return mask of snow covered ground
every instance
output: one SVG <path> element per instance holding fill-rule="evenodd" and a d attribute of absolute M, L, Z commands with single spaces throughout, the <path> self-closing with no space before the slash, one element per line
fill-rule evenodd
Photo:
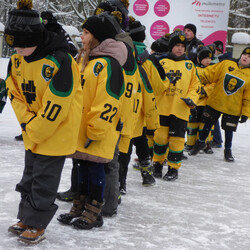
<path fill-rule="evenodd" d="M 14 141 L 14 137 L 21 132 L 9 101 L 0 116 L 0 150 L 1 154 L 0 175 L 0 195 L 1 199 L 0 206 L 0 250 L 13 249 L 25 249 L 29 248 L 42 250 L 47 249 L 53 250 L 58 249 L 134 249 L 139 250 L 143 249 L 212 250 L 246 250 L 250 249 L 250 157 L 249 153 L 250 143 L 250 121 L 245 124 L 240 124 L 233 140 L 233 152 L 237 161 L 233 163 L 228 163 L 223 160 L 223 149 L 214 149 L 214 155 L 201 154 L 189 158 L 183 165 L 179 171 L 179 179 L 174 182 L 167 182 L 156 179 L 156 185 L 149 187 L 142 186 L 140 172 L 133 170 L 131 165 L 128 172 L 127 189 L 127 195 L 122 197 L 122 202 L 119 208 L 117 217 L 105 218 L 103 227 L 87 231 L 76 230 L 69 226 L 63 226 L 57 222 L 56 217 L 61 213 L 69 211 L 71 207 L 71 203 L 56 201 L 59 206 L 57 213 L 46 230 L 46 239 L 37 246 L 28 247 L 18 242 L 16 237 L 7 232 L 8 227 L 15 222 L 19 200 L 19 193 L 14 191 L 16 183 L 21 179 L 24 163 L 24 152 L 23 143 Z M 63 171 L 59 191 L 66 191 L 70 185 L 71 161 L 67 160 Z M 3 65 L 7 65 L 3 59 L 0 62 L 0 78 L 4 75 Z M 164 173 L 168 170 L 165 166 Z"/>

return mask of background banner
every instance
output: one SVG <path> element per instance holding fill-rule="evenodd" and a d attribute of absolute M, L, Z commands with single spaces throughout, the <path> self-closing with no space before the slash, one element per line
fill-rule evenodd
<path fill-rule="evenodd" d="M 150 47 L 152 42 L 167 33 L 171 33 L 177 28 L 183 29 L 186 23 L 192 23 L 196 25 L 197 29 L 197 38 L 203 41 L 206 46 L 216 40 L 221 40 L 226 45 L 227 32 L 230 0 L 199 0 L 201 1 L 193 0 L 130 0 L 129 14 L 146 26 L 146 33 L 147 37 L 145 43 Z"/>

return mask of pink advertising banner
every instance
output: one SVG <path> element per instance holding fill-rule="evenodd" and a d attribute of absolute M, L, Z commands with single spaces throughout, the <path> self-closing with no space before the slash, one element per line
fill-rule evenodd
<path fill-rule="evenodd" d="M 193 0 L 130 0 L 129 14 L 146 26 L 146 31 L 147 37 L 145 42 L 149 47 L 152 42 L 167 33 L 171 33 L 177 28 L 183 29 L 186 23 L 191 23 L 195 24 L 197 28 L 197 32 L 196 36 L 203 41 L 206 46 L 216 40 L 221 40 L 225 45 L 226 43 L 229 11 L 230 0 L 199 0 L 201 1 Z"/>

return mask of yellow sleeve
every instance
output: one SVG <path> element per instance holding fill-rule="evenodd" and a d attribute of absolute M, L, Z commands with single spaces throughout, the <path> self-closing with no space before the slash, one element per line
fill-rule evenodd
<path fill-rule="evenodd" d="M 6 85 L 7 93 L 16 116 L 18 120 L 19 124 L 26 123 L 28 123 L 31 119 L 35 117 L 35 113 L 29 110 L 22 95 L 21 94 L 19 88 L 18 88 L 16 79 L 15 74 L 15 70 L 13 70 L 12 63 L 12 57 L 11 59 L 8 66 L 8 75 L 6 79 Z"/>
<path fill-rule="evenodd" d="M 186 98 L 188 98 L 188 97 L 193 100 L 193 101 L 196 105 L 199 98 L 201 87 L 201 83 L 198 77 L 197 72 L 195 67 L 193 68 L 193 72 L 192 74 L 190 83 L 188 91 Z"/>

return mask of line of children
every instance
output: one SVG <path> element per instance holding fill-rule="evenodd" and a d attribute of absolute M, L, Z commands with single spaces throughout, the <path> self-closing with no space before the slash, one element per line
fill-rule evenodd
<path fill-rule="evenodd" d="M 225 131 L 225 142 L 224 157 L 226 161 L 233 162 L 234 158 L 232 154 L 232 149 L 233 131 L 235 133 L 239 122 L 242 123 L 246 122 L 250 114 L 250 61 L 250 47 L 246 47 L 243 51 L 239 59 L 235 60 L 225 60 L 219 63 L 210 66 L 204 69 L 202 73 L 202 78 L 208 83 L 215 83 L 214 90 L 212 94 L 208 98 L 206 106 L 203 115 L 205 122 L 204 127 L 200 134 L 198 139 L 189 154 L 192 155 L 196 155 L 199 151 L 205 147 L 205 141 L 212 127 L 216 122 L 222 113 L 222 127 Z"/>
<path fill-rule="evenodd" d="M 105 202 L 104 194 L 105 190 L 106 176 L 117 171 L 118 161 L 122 170 L 127 169 L 132 148 L 131 138 L 141 138 L 145 119 L 149 130 L 155 130 L 154 134 L 153 175 L 158 178 L 162 177 L 163 164 L 168 146 L 168 171 L 162 179 L 172 182 L 178 178 L 178 170 L 181 166 L 188 118 L 191 109 L 195 108 L 201 95 L 208 95 L 208 104 L 203 115 L 207 119 L 199 140 L 190 151 L 191 155 L 197 154 L 204 145 L 207 133 L 220 114 L 224 113 L 223 125 L 228 131 L 226 140 L 225 159 L 232 161 L 231 148 L 232 130 L 236 130 L 239 117 L 241 122 L 245 122 L 250 114 L 250 87 L 249 83 L 250 47 L 244 50 L 239 61 L 234 62 L 226 61 L 205 69 L 199 74 L 206 84 L 216 83 L 214 89 L 221 93 L 224 87 L 225 95 L 219 96 L 214 92 L 210 96 L 207 90 L 202 90 L 195 66 L 192 61 L 187 58 L 185 53 L 187 42 L 184 32 L 177 30 L 173 32 L 164 44 L 170 51 L 157 58 L 147 55 L 142 39 L 135 36 L 146 31 L 139 22 L 135 20 L 129 25 L 134 44 L 126 32 L 122 32 L 117 19 L 110 13 L 103 12 L 84 20 L 82 37 L 83 48 L 79 53 L 78 66 L 68 52 L 65 42 L 57 34 L 45 30 L 40 21 L 38 12 L 32 10 L 31 1 L 18 0 L 18 9 L 11 10 L 5 30 L 5 38 L 8 45 L 15 48 L 18 53 L 11 57 L 6 84 L 9 97 L 23 132 L 25 148 L 25 168 L 22 179 L 15 189 L 21 193 L 18 216 L 19 222 L 9 227 L 9 231 L 19 235 L 18 240 L 30 244 L 36 244 L 45 238 L 45 230 L 55 213 L 57 207 L 54 203 L 66 154 L 77 159 L 78 192 L 70 212 L 61 214 L 57 219 L 64 224 L 69 224 L 78 229 L 89 229 L 103 226 L 102 209 Z M 98 6 L 121 11 L 121 27 L 127 30 L 128 0 L 110 0 Z M 147 152 L 140 159 L 143 184 L 153 184 L 155 181 L 150 172 Z M 118 181 L 116 174 L 109 181 L 109 190 L 114 194 Z M 233 94 L 237 95 L 234 108 L 227 102 Z M 126 178 L 120 176 L 120 188 L 126 189 Z M 218 98 L 222 99 L 226 109 L 216 110 L 217 106 L 222 104 Z M 115 207 L 111 212 L 107 210 L 106 214 L 112 215 L 117 212 Z M 28 32 L 20 32 L 17 22 Z M 145 137 L 138 147 L 145 146 Z M 139 55 L 137 59 L 135 47 L 139 48 Z M 117 195 L 112 195 L 112 199 L 118 200 Z M 112 161 L 114 166 L 108 167 Z M 119 158 L 117 151 L 119 145 Z"/>

